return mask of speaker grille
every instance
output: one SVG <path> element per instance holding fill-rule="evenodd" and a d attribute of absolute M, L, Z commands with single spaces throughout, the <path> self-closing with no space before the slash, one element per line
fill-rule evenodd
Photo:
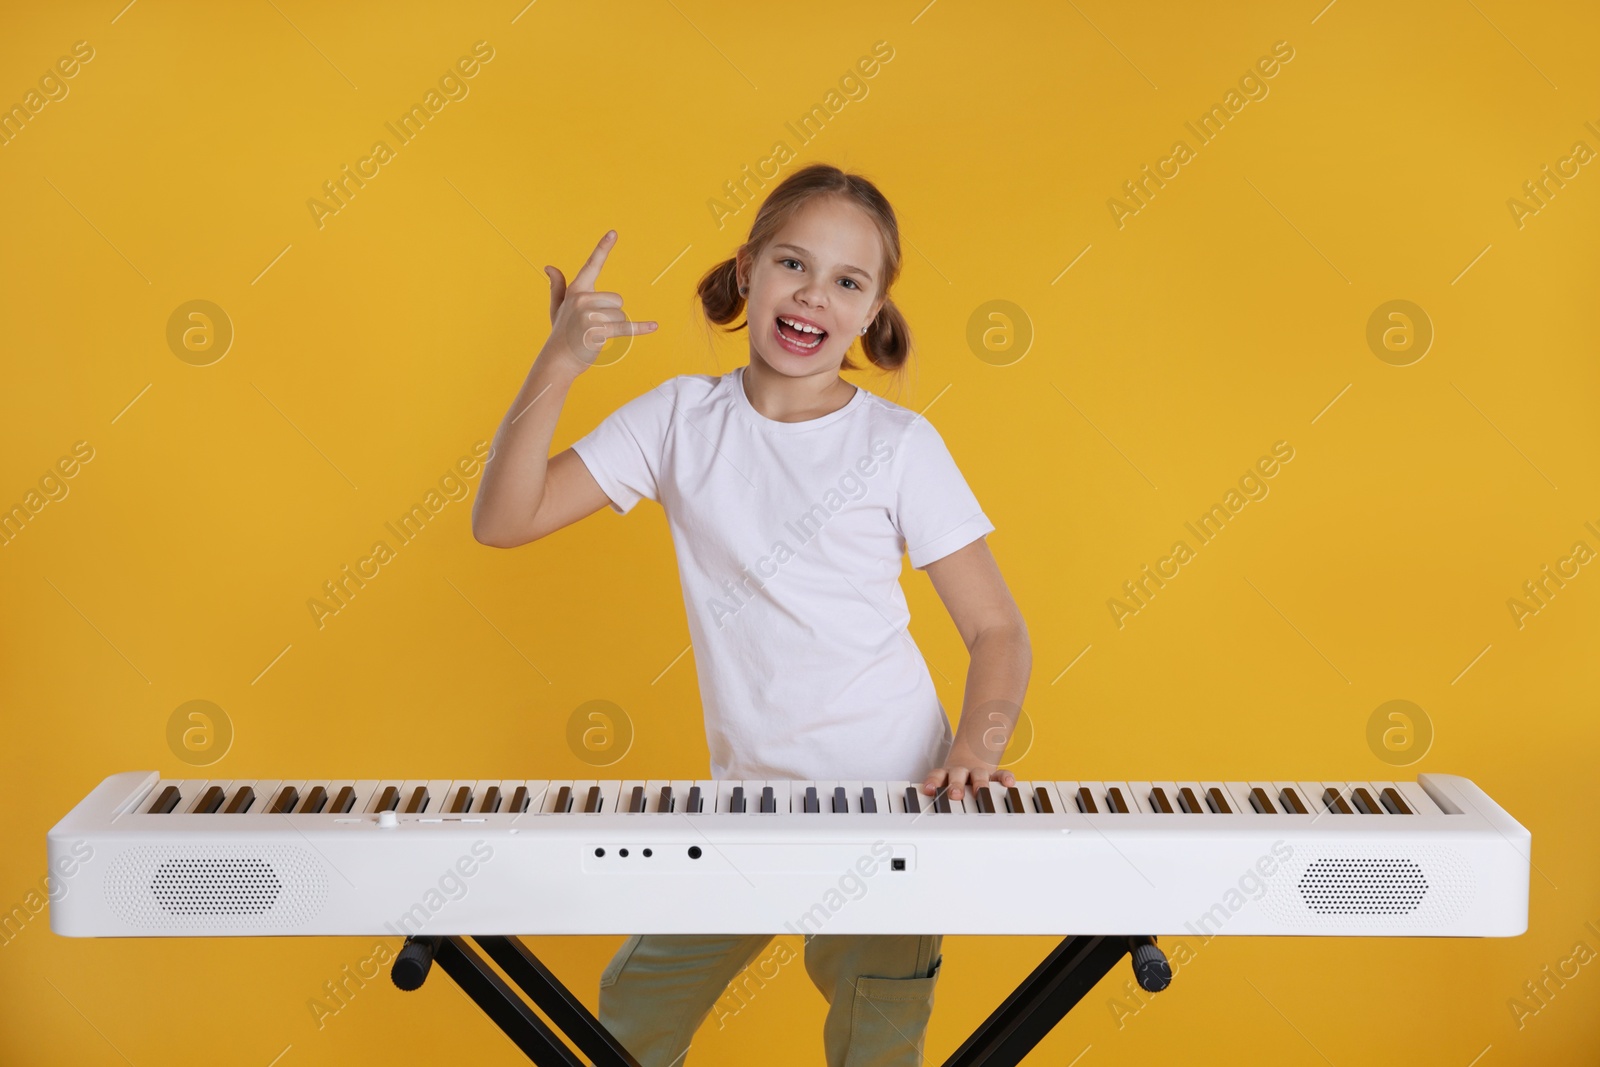
<path fill-rule="evenodd" d="M 1299 880 L 1298 888 L 1307 907 L 1320 914 L 1399 914 L 1415 912 L 1430 888 L 1420 866 L 1412 859 L 1318 859 L 1310 864 Z"/>
<path fill-rule="evenodd" d="M 1469 912 L 1476 892 L 1475 875 L 1463 856 L 1453 849 L 1439 846 L 1420 846 L 1409 848 L 1301 848 L 1301 853 L 1283 864 L 1262 904 L 1272 919 L 1291 928 L 1424 929 L 1446 926 L 1458 921 Z"/>
<path fill-rule="evenodd" d="M 104 884 L 108 907 L 120 920 L 140 929 L 280 929 L 301 926 L 320 913 L 327 899 L 328 882 L 322 863 L 304 849 L 288 846 L 140 846 L 123 851 L 110 863 Z"/>

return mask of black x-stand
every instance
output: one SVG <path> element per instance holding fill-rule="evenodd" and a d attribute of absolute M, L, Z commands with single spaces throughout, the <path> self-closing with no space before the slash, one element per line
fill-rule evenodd
<path fill-rule="evenodd" d="M 1171 971 L 1164 955 L 1150 936 L 1067 936 L 945 1063 L 944 1067 L 1013 1067 L 1129 952 L 1138 984 L 1150 993 L 1162 990 L 1170 983 Z M 584 1067 L 584 1063 L 485 962 L 466 936 L 408 937 L 391 970 L 391 979 L 402 991 L 419 989 L 435 961 L 538 1067 Z M 517 937 L 479 936 L 474 939 L 595 1067 L 640 1067 L 636 1060 Z"/>

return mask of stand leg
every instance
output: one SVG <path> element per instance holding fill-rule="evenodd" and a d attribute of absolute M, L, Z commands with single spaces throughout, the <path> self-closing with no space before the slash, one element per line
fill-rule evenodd
<path fill-rule="evenodd" d="M 1127 936 L 1071 936 L 1063 940 L 945 1063 L 944 1067 L 1014 1067 L 1131 948 Z"/>
<path fill-rule="evenodd" d="M 538 959 L 518 938 L 503 936 L 478 936 L 475 941 L 486 952 L 550 1019 L 552 1023 L 590 1059 L 595 1067 L 640 1067 L 637 1060 L 621 1045 L 586 1007 Z"/>
<path fill-rule="evenodd" d="M 506 984 L 461 936 L 440 937 L 435 953 L 435 961 L 531 1060 L 540 1067 L 583 1067 L 583 1063 Z"/>

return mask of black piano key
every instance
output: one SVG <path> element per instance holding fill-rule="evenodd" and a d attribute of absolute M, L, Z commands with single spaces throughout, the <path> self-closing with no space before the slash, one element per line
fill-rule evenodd
<path fill-rule="evenodd" d="M 1409 815 L 1414 813 L 1396 789 L 1392 787 L 1385 787 L 1379 794 L 1381 801 L 1391 814 Z"/>
<path fill-rule="evenodd" d="M 763 787 L 760 802 L 760 813 L 776 813 L 776 805 L 774 789 L 771 785 Z"/>
<path fill-rule="evenodd" d="M 529 808 L 531 799 L 527 786 L 518 786 L 513 793 L 508 809 L 512 813 L 517 814 L 526 813 Z"/>
<path fill-rule="evenodd" d="M 1129 813 L 1129 808 L 1119 787 L 1109 787 L 1106 796 L 1108 810 L 1113 813 Z"/>
<path fill-rule="evenodd" d="M 1160 787 L 1153 787 L 1149 796 L 1150 806 L 1158 813 L 1173 813 L 1173 808 L 1164 788 Z"/>
<path fill-rule="evenodd" d="M 905 810 L 909 813 L 920 813 L 922 810 L 922 806 L 919 793 L 917 787 L 911 786 L 907 786 L 905 793 Z"/>
<path fill-rule="evenodd" d="M 430 798 L 429 792 L 425 786 L 417 786 L 414 790 L 408 805 L 405 809 L 406 813 L 416 814 L 425 812 Z"/>
<path fill-rule="evenodd" d="M 215 813 L 222 804 L 225 794 L 222 787 L 213 785 L 207 788 L 192 812 L 198 814 L 208 814 Z"/>
<path fill-rule="evenodd" d="M 631 791 L 628 809 L 628 813 L 643 813 L 645 809 L 644 787 L 641 785 L 635 785 Z"/>
<path fill-rule="evenodd" d="M 939 813 L 950 813 L 951 811 L 948 787 L 938 789 L 935 799 L 934 810 Z"/>
<path fill-rule="evenodd" d="M 659 795 L 658 812 L 669 813 L 673 812 L 675 803 L 670 786 L 663 786 Z"/>
<path fill-rule="evenodd" d="M 876 813 L 877 809 L 874 791 L 873 787 L 864 787 L 861 801 L 863 813 Z"/>
<path fill-rule="evenodd" d="M 1304 815 L 1309 813 L 1307 809 L 1293 788 L 1285 788 L 1280 791 L 1279 800 L 1285 812 Z"/>
<path fill-rule="evenodd" d="M 563 786 L 559 788 L 553 809 L 553 813 L 569 813 L 571 808 L 572 800 L 572 790 L 570 786 Z"/>
<path fill-rule="evenodd" d="M 701 788 L 697 785 L 691 788 L 688 799 L 686 808 L 686 812 L 693 813 L 703 813 L 703 801 Z"/>
<path fill-rule="evenodd" d="M 233 814 L 239 814 L 246 813 L 253 804 L 255 797 L 254 789 L 249 786 L 241 786 L 236 792 L 226 808 L 224 813 Z"/>
<path fill-rule="evenodd" d="M 600 786 L 592 785 L 589 790 L 585 802 L 584 813 L 600 813 L 603 803 L 603 799 Z"/>
<path fill-rule="evenodd" d="M 331 814 L 347 814 L 353 811 L 358 798 L 353 786 L 348 785 L 341 788 L 329 808 Z"/>
<path fill-rule="evenodd" d="M 377 812 L 397 810 L 399 802 L 399 789 L 394 786 L 386 786 L 383 790 L 373 810 Z"/>
<path fill-rule="evenodd" d="M 832 803 L 832 809 L 833 813 L 849 813 L 847 794 L 845 788 L 841 786 L 834 789 Z"/>
<path fill-rule="evenodd" d="M 1007 788 L 1006 801 L 1006 805 L 1008 813 L 1015 814 L 1025 813 L 1023 801 L 1019 790 L 1014 786 Z"/>
<path fill-rule="evenodd" d="M 974 787 L 973 794 L 977 802 L 979 814 L 995 814 L 992 792 L 986 787 Z"/>
<path fill-rule="evenodd" d="M 1220 814 L 1232 814 L 1232 809 L 1228 803 L 1225 795 L 1220 787 L 1211 787 L 1206 793 L 1207 801 L 1213 812 Z"/>
<path fill-rule="evenodd" d="M 1356 807 L 1361 813 L 1366 814 L 1380 815 L 1385 813 L 1377 801 L 1365 787 L 1358 787 L 1352 790 L 1352 796 Z"/>
<path fill-rule="evenodd" d="M 501 791 L 498 786 L 491 786 L 485 792 L 480 812 L 485 813 L 494 813 L 498 811 L 502 802 Z"/>
<path fill-rule="evenodd" d="M 1178 790 L 1180 808 L 1186 813 L 1202 813 L 1203 809 L 1191 788 L 1183 787 Z"/>
<path fill-rule="evenodd" d="M 1050 799 L 1048 791 L 1043 787 L 1036 787 L 1034 793 L 1034 802 L 1036 810 L 1042 814 L 1053 814 L 1053 805 Z"/>
<path fill-rule="evenodd" d="M 1097 808 L 1091 791 L 1086 787 L 1080 787 L 1076 797 L 1076 803 L 1081 813 L 1097 813 Z"/>
<path fill-rule="evenodd" d="M 730 800 L 730 811 L 737 813 L 747 813 L 747 802 L 742 785 L 733 788 Z"/>
<path fill-rule="evenodd" d="M 326 788 L 320 785 L 312 788 L 308 793 L 298 809 L 299 813 L 321 813 L 327 805 L 329 798 Z"/>
<path fill-rule="evenodd" d="M 1250 802 L 1255 812 L 1267 814 L 1277 813 L 1264 789 L 1260 787 L 1253 787 L 1249 795 Z"/>
<path fill-rule="evenodd" d="M 454 798 L 448 807 L 448 813 L 455 814 L 471 812 L 472 791 L 470 787 L 463 785 L 458 788 Z"/>
<path fill-rule="evenodd" d="M 1323 796 L 1323 802 L 1330 812 L 1342 814 L 1353 814 L 1353 811 L 1336 788 L 1329 787 L 1325 789 Z"/>
<path fill-rule="evenodd" d="M 162 790 L 146 813 L 161 814 L 169 814 L 174 810 L 181 799 L 181 793 L 176 785 L 167 785 Z"/>
<path fill-rule="evenodd" d="M 274 814 L 285 814 L 293 811 L 295 805 L 299 798 L 299 792 L 295 787 L 285 786 L 280 791 L 268 812 Z"/>
<path fill-rule="evenodd" d="M 803 804 L 803 809 L 804 813 L 820 813 L 820 808 L 817 793 L 815 786 L 807 786 L 805 792 Z"/>

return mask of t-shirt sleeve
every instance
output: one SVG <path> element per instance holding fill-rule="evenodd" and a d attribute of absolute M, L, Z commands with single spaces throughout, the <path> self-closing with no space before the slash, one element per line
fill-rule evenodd
<path fill-rule="evenodd" d="M 937 430 L 923 418 L 915 420 L 902 438 L 895 520 L 913 568 L 921 569 L 996 529 L 987 518 Z"/>
<path fill-rule="evenodd" d="M 593 430 L 573 443 L 572 447 L 611 502 L 612 509 L 619 514 L 627 514 L 641 498 L 659 501 L 659 482 L 666 435 L 674 409 L 676 380 L 669 380 L 624 404 L 602 420 Z"/>

